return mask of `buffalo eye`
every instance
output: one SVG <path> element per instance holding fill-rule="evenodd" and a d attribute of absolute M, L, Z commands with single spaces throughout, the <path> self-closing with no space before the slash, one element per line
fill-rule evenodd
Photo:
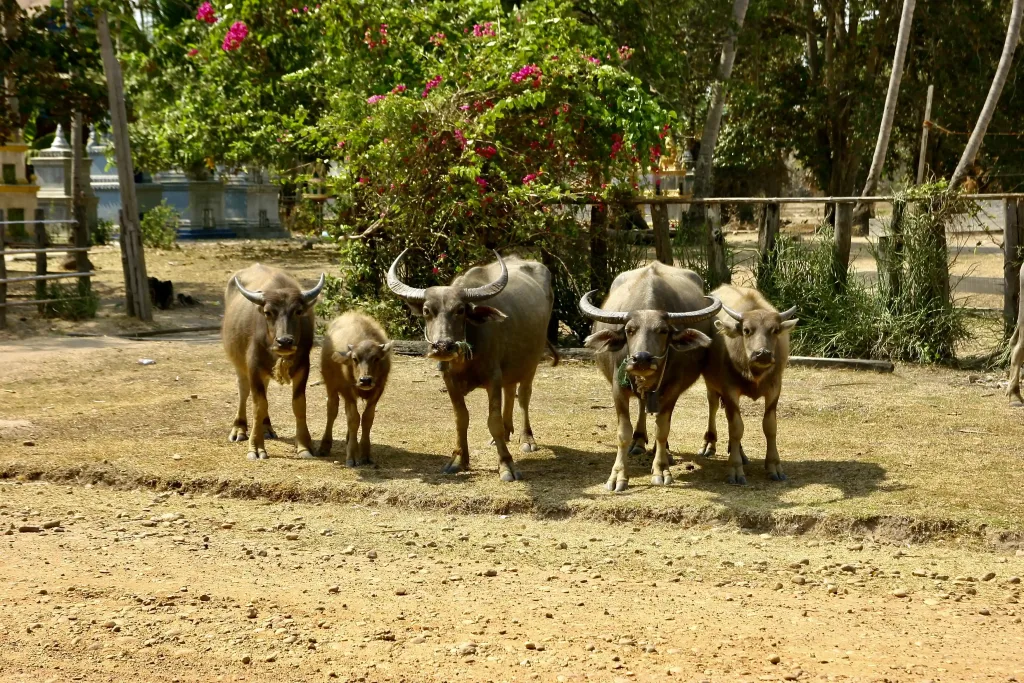
<path fill-rule="evenodd" d="M 455 309 L 455 314 L 458 315 L 464 315 L 466 311 L 466 307 L 465 306 L 460 304 Z"/>
<path fill-rule="evenodd" d="M 433 314 L 431 310 L 428 306 L 424 306 L 423 308 L 423 312 L 424 316 L 428 317 L 432 317 Z"/>
<path fill-rule="evenodd" d="M 774 335 L 778 335 L 780 332 L 780 328 L 778 327 L 774 327 L 776 328 L 773 328 L 772 332 Z"/>
<path fill-rule="evenodd" d="M 752 330 L 749 328 L 744 328 L 743 331 L 744 336 L 749 336 L 752 334 Z"/>

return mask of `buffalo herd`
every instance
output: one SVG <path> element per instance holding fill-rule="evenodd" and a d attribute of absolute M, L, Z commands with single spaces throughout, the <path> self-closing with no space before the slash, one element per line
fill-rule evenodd
<path fill-rule="evenodd" d="M 648 448 L 647 413 L 655 415 L 652 482 L 657 485 L 672 484 L 668 438 L 675 401 L 701 377 L 708 396 L 708 425 L 699 455 L 714 457 L 717 443 L 716 415 L 721 404 L 728 423 L 728 483 L 746 484 L 740 396 L 766 401 L 762 427 L 766 438 L 765 471 L 770 480 L 785 480 L 776 443 L 776 412 L 789 353 L 789 333 L 796 324 L 795 307 L 780 313 L 755 289 L 725 285 L 705 295 L 703 281 L 695 272 L 657 262 L 617 275 L 600 307 L 592 301 L 593 290 L 582 297 L 578 307 L 595 324 L 584 344 L 594 351 L 596 364 L 609 383 L 617 419 L 617 454 L 606 488 L 619 493 L 628 488 L 627 456 L 641 454 Z M 264 439 L 276 437 L 268 414 L 267 387 L 271 380 L 291 385 L 298 457 L 329 456 L 333 447 L 333 425 L 344 400 L 347 433 L 344 445 L 348 466 L 372 465 L 370 436 L 376 408 L 390 375 L 392 343 L 379 323 L 361 312 L 346 312 L 330 323 L 322 344 L 321 371 L 328 398 L 327 425 L 318 448 L 314 448 L 306 420 L 306 390 L 315 330 L 314 304 L 324 285 L 324 275 L 312 289 L 303 290 L 297 280 L 283 271 L 257 264 L 233 274 L 227 284 L 222 339 L 238 377 L 238 408 L 228 439 L 248 442 L 248 459 L 267 459 Z M 503 482 L 522 479 L 508 445 L 513 434 L 513 403 L 517 399 L 522 415 L 519 445 L 524 454 L 538 450 L 528 412 L 537 365 L 549 354 L 557 365 L 560 354 L 547 338 L 554 300 L 551 272 L 540 263 L 511 256 L 468 270 L 446 286 L 418 288 L 403 281 L 398 273 L 405 251 L 391 264 L 386 284 L 423 322 L 428 358 L 437 363 L 455 414 L 456 446 L 444 474 L 469 470 L 467 393 L 482 387 L 488 395 L 487 426 L 498 455 L 498 473 Z M 255 413 L 251 428 L 245 411 L 251 394 Z M 635 398 L 640 406 L 635 424 L 630 417 L 630 401 Z"/>

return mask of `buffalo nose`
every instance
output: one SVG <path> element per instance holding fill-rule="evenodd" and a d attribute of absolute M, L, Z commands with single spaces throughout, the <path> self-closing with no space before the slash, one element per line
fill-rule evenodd
<path fill-rule="evenodd" d="M 443 340 L 439 340 L 431 344 L 436 351 L 443 353 L 451 353 L 455 351 L 457 346 L 455 341 L 448 339 Z"/>
<path fill-rule="evenodd" d="M 367 387 L 371 386 L 373 382 L 373 378 L 369 376 L 361 376 L 358 380 L 359 386 Z"/>
<path fill-rule="evenodd" d="M 294 345 L 294 337 L 289 335 L 276 338 L 276 342 L 279 347 L 287 348 Z"/>
<path fill-rule="evenodd" d="M 773 360 L 773 354 L 771 350 L 767 349 L 760 349 L 753 352 L 752 356 L 752 360 L 757 361 L 764 361 L 769 362 Z"/>
<path fill-rule="evenodd" d="M 633 354 L 632 361 L 634 365 L 650 365 L 654 359 L 652 355 L 648 352 L 640 352 Z"/>

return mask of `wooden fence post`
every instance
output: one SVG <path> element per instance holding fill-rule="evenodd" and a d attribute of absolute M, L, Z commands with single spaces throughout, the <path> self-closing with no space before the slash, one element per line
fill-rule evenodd
<path fill-rule="evenodd" d="M 901 295 L 902 285 L 903 222 L 906 210 L 906 205 L 904 201 L 894 200 L 892 207 L 892 217 L 888 233 L 879 237 L 879 252 L 880 268 L 885 272 L 880 272 L 886 279 L 888 290 L 888 305 L 890 309 L 894 308 Z"/>
<path fill-rule="evenodd" d="M 124 222 L 123 210 L 119 210 L 119 236 L 120 254 L 124 277 L 126 292 L 126 312 L 130 317 L 135 315 L 133 279 L 131 275 L 131 270 L 129 262 L 125 227 Z"/>
<path fill-rule="evenodd" d="M 7 300 L 7 286 L 6 282 L 7 274 L 5 258 L 6 230 L 6 225 L 4 225 L 4 211 L 0 208 L 0 329 L 6 328 Z"/>
<path fill-rule="evenodd" d="M 657 260 L 668 265 L 673 265 L 674 261 L 670 236 L 669 222 L 666 204 L 655 203 L 651 205 L 653 225 L 655 249 Z"/>
<path fill-rule="evenodd" d="M 845 202 L 836 204 L 836 215 L 834 241 L 834 264 L 835 276 L 838 283 L 845 283 L 849 267 L 851 250 L 852 234 L 853 204 Z"/>
<path fill-rule="evenodd" d="M 1004 260 L 1004 300 L 1003 304 L 1004 334 L 1007 337 L 1012 334 L 1016 322 L 1020 292 L 1019 274 L 1022 261 L 1020 251 L 1022 245 L 1021 204 L 1015 199 L 1005 199 L 1003 203 L 1004 223 L 1004 238 L 1003 242 Z"/>
<path fill-rule="evenodd" d="M 598 202 L 591 206 L 590 229 L 590 288 L 603 291 L 610 283 L 608 279 L 608 240 L 607 233 L 608 217 L 606 204 Z"/>
<path fill-rule="evenodd" d="M 707 239 L 706 252 L 708 271 L 710 282 L 705 283 L 709 289 L 713 289 L 723 284 L 731 283 L 731 272 L 726 261 L 725 246 L 725 239 L 721 224 L 721 204 L 705 204 L 704 211 Z"/>
<path fill-rule="evenodd" d="M 916 181 L 916 185 L 921 185 L 924 181 L 926 167 L 929 132 L 931 121 L 932 107 L 934 91 L 934 85 L 929 85 L 927 90 L 925 111 L 924 116 Z"/>
<path fill-rule="evenodd" d="M 780 225 L 780 214 L 781 208 L 779 203 L 769 203 L 765 205 L 763 221 L 759 227 L 758 243 L 761 261 L 762 266 L 766 266 L 771 255 L 775 248 Z"/>
<path fill-rule="evenodd" d="M 36 249 L 43 250 L 47 247 L 48 242 L 45 223 L 44 224 L 45 213 L 43 209 L 35 209 L 35 217 L 34 240 Z M 35 273 L 38 277 L 47 275 L 47 254 L 44 252 L 37 252 L 35 256 L 36 266 Z M 47 299 L 47 284 L 46 280 L 37 280 L 35 284 L 36 298 L 40 300 Z M 38 304 L 38 312 L 43 315 L 46 310 L 46 304 Z"/>

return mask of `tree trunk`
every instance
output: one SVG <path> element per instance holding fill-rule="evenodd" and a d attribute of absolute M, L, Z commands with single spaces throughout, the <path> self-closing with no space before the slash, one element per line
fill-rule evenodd
<path fill-rule="evenodd" d="M 720 129 L 724 110 L 725 85 L 730 78 L 735 59 L 738 32 L 742 27 L 750 0 L 734 0 L 732 17 L 734 24 L 729 30 L 722 51 L 717 77 L 712 86 L 711 101 L 705 125 L 702 134 L 698 158 L 696 163 L 693 195 L 697 198 L 709 197 L 712 187 L 713 155 Z M 721 282 L 729 282 L 729 274 L 727 269 L 723 241 L 720 234 L 716 236 L 711 222 L 704 206 L 706 245 L 706 253 L 711 279 Z"/>
<path fill-rule="evenodd" d="M 861 196 L 869 196 L 875 193 L 885 161 L 895 113 L 913 18 L 916 0 L 904 0 L 893 64 L 877 140 L 869 172 Z M 859 205 L 855 211 L 855 222 L 869 210 L 868 205 Z"/>
<path fill-rule="evenodd" d="M 962 181 L 973 164 L 980 148 L 1011 68 L 1015 50 L 1020 38 L 1022 19 L 1024 15 L 1024 0 L 1014 0 L 1005 40 L 999 63 L 984 105 L 961 158 L 949 183 L 949 190 L 955 190 Z"/>
<path fill-rule="evenodd" d="M 82 185 L 83 157 L 83 123 L 81 111 L 72 111 L 70 126 L 70 142 L 72 149 L 70 191 L 72 202 L 72 218 L 76 221 L 74 225 L 73 242 L 75 247 L 81 249 L 89 246 L 89 228 L 86 215 L 84 191 Z M 74 0 L 65 0 L 65 22 L 72 41 L 77 41 L 78 32 L 74 14 Z M 77 272 L 88 272 L 93 269 L 86 252 L 78 250 L 68 261 L 73 263 Z M 90 288 L 89 278 L 80 278 L 79 283 L 79 296 L 86 296 Z"/>

